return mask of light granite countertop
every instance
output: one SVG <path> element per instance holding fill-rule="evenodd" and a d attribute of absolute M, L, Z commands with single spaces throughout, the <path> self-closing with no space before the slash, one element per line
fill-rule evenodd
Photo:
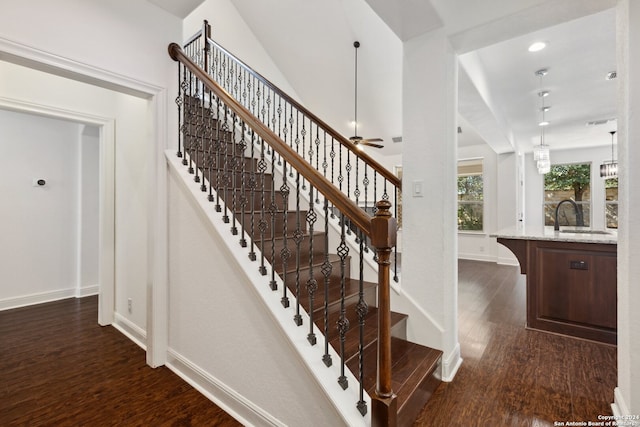
<path fill-rule="evenodd" d="M 535 227 L 518 226 L 502 229 L 490 234 L 490 237 L 510 239 L 531 240 L 540 240 L 564 242 L 592 243 L 605 244 L 617 244 L 617 230 L 594 230 L 584 227 L 560 227 L 560 231 L 554 231 L 553 227 L 549 226 L 545 227 Z"/>

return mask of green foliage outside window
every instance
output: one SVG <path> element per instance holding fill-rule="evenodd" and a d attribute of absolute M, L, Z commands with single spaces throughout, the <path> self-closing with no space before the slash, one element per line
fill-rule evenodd
<path fill-rule="evenodd" d="M 588 163 L 585 164 L 570 164 L 552 165 L 549 173 L 545 174 L 544 179 L 545 199 L 544 203 L 545 213 L 545 225 L 554 225 L 555 217 L 555 210 L 559 201 L 566 199 L 573 199 L 582 213 L 585 227 L 590 225 L 590 191 L 591 165 Z M 571 204 L 563 204 L 558 217 L 560 225 L 576 225 L 575 213 Z"/>
<path fill-rule="evenodd" d="M 481 174 L 479 175 L 458 175 L 458 230 L 477 231 L 483 230 L 483 178 Z"/>
<path fill-rule="evenodd" d="M 605 200 L 606 228 L 618 228 L 618 178 L 614 178 L 605 180 L 605 191 L 606 193 Z"/>

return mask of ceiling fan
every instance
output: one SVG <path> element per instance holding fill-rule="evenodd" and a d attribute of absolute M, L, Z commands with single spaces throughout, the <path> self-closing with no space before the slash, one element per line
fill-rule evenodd
<path fill-rule="evenodd" d="M 361 145 L 370 146 L 376 148 L 383 148 L 383 145 L 377 144 L 374 142 L 380 142 L 384 141 L 380 138 L 365 139 L 357 134 L 357 128 L 358 122 L 357 116 L 358 94 L 358 70 L 357 51 L 360 46 L 360 42 L 356 41 L 353 44 L 355 48 L 355 97 L 354 132 L 354 136 L 352 136 L 348 139 L 355 145 Z"/>

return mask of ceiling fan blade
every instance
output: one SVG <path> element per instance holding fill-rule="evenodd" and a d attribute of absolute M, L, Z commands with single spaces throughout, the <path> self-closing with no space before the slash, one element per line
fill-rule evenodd
<path fill-rule="evenodd" d="M 382 145 L 369 142 L 366 141 L 368 140 L 362 140 L 364 141 L 360 141 L 358 144 L 362 145 L 369 146 L 376 148 L 384 148 L 384 146 Z"/>
<path fill-rule="evenodd" d="M 361 141 L 370 142 L 383 142 L 383 139 L 379 138 L 368 138 L 366 139 L 361 139 Z"/>

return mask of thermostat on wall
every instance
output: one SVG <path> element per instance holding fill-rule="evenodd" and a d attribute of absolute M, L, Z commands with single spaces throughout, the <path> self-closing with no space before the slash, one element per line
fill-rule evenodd
<path fill-rule="evenodd" d="M 46 185 L 46 180 L 41 178 L 34 178 L 32 184 L 35 187 L 41 187 Z"/>

